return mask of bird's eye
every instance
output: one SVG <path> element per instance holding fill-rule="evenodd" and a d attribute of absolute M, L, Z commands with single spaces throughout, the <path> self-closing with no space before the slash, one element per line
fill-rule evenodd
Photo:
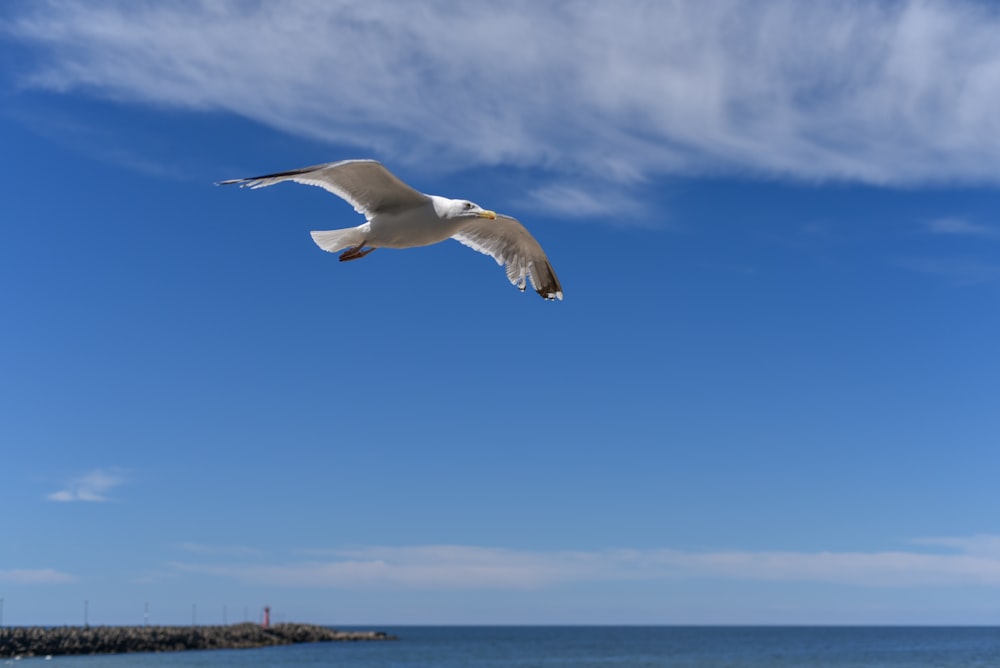
<path fill-rule="evenodd" d="M 472 209 L 474 205 L 470 202 L 465 202 L 464 204 L 464 208 L 467 210 Z"/>

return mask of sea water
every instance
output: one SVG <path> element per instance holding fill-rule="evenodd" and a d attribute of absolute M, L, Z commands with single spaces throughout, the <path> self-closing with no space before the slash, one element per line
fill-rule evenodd
<path fill-rule="evenodd" d="M 646 668 L 1000 668 L 1000 628 L 902 627 L 421 627 L 379 628 L 400 637 L 397 642 L 323 643 L 240 650 L 217 650 L 151 654 L 33 658 L 15 662 L 22 668 L 230 668 L 332 667 L 345 668 Z"/>

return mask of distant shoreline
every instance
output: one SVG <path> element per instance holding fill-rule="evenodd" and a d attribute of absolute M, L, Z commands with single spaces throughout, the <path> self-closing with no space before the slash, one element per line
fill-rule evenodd
<path fill-rule="evenodd" d="M 140 652 L 163 652 L 214 649 L 237 649 L 316 642 L 350 642 L 396 640 L 395 637 L 380 631 L 341 631 L 318 625 L 293 623 L 278 623 L 266 629 L 252 622 L 231 625 L 211 626 L 121 626 L 6 627 L 0 628 L 0 658 L 40 656 L 135 653 Z"/>

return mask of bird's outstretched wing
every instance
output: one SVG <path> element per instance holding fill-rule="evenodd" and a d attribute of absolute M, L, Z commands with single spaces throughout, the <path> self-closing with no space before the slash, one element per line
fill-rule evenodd
<path fill-rule="evenodd" d="M 344 199 L 368 219 L 379 213 L 396 209 L 418 206 L 430 201 L 428 197 L 408 186 L 375 160 L 360 159 L 334 162 L 261 176 L 221 181 L 218 185 L 238 184 L 242 187 L 260 188 L 284 181 L 292 181 L 303 184 L 318 186 Z"/>
<path fill-rule="evenodd" d="M 564 299 L 561 285 L 540 244 L 517 219 L 499 214 L 495 220 L 473 219 L 464 225 L 452 238 L 475 250 L 493 257 L 499 265 L 506 265 L 506 274 L 511 283 L 523 291 L 528 280 L 539 295 L 548 300 Z"/>

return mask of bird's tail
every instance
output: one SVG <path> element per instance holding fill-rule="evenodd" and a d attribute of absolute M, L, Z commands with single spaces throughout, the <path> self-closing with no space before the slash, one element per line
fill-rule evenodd
<path fill-rule="evenodd" d="M 343 249 L 357 246 L 365 241 L 362 231 L 358 228 L 343 229 L 324 231 L 313 231 L 310 233 L 315 243 L 324 250 L 330 252 L 335 252 Z"/>

